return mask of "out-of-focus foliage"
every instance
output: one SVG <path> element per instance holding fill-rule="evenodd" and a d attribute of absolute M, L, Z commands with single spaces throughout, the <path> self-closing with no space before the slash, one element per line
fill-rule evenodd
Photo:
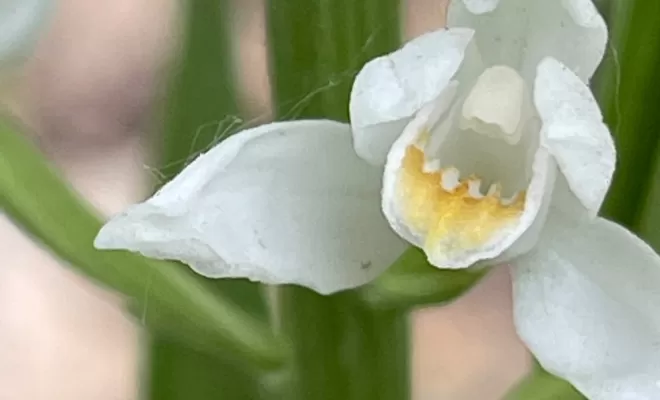
<path fill-rule="evenodd" d="M 611 39 L 605 61 L 595 82 L 595 88 L 607 122 L 614 134 L 618 155 L 618 163 L 614 181 L 603 209 L 605 215 L 637 231 L 658 248 L 658 231 L 653 229 L 654 208 L 659 204 L 651 199 L 659 180 L 653 173 L 660 140 L 660 115 L 658 108 L 660 97 L 658 67 L 660 63 L 660 2 L 640 0 L 609 0 L 607 4 Z"/>
<path fill-rule="evenodd" d="M 152 260 L 124 251 L 98 251 L 93 246 L 93 241 L 102 223 L 48 165 L 39 152 L 16 127 L 2 121 L 0 125 L 0 205 L 5 213 L 37 240 L 49 247 L 52 252 L 89 277 L 128 296 L 134 305 L 135 310 L 141 321 L 197 348 L 253 366 L 272 368 L 282 364 L 287 349 L 267 328 L 265 324 L 254 318 L 219 294 L 213 293 L 205 282 L 187 268 L 174 263 Z"/>

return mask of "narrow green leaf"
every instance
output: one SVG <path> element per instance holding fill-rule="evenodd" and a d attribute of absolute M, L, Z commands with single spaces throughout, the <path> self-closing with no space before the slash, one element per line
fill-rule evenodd
<path fill-rule="evenodd" d="M 525 379 L 507 395 L 506 400 L 586 400 L 586 398 L 567 382 L 556 377 L 543 370 L 539 365 L 535 363 L 533 370 Z"/>
<path fill-rule="evenodd" d="M 399 0 L 268 0 L 268 32 L 274 101 L 278 119 L 325 118 L 347 121 L 350 89 L 356 74 L 367 60 L 394 50 L 399 45 Z M 408 398 L 408 328 L 405 313 L 397 311 L 380 311 L 367 308 L 355 291 L 324 297 L 306 289 L 291 286 L 279 288 L 279 318 L 283 331 L 289 335 L 294 346 L 293 378 L 296 384 L 286 398 L 323 400 L 350 399 L 399 400 Z"/>
<path fill-rule="evenodd" d="M 595 89 L 604 112 L 606 121 L 612 130 L 615 138 L 618 154 L 618 163 L 613 184 L 603 209 L 605 215 L 633 229 L 637 227 L 642 202 L 648 189 L 648 174 L 652 168 L 652 164 L 659 137 L 657 105 L 660 101 L 660 93 L 654 83 L 658 80 L 657 70 L 660 63 L 660 1 L 629 0 L 610 1 L 611 10 L 610 15 L 611 39 L 610 48 L 595 85 Z"/>
<path fill-rule="evenodd" d="M 93 279 L 130 297 L 135 303 L 140 316 L 145 323 L 166 328 L 168 332 L 181 332 L 181 337 L 196 347 L 262 368 L 276 368 L 284 362 L 287 350 L 286 346 L 272 334 L 266 326 L 221 296 L 210 291 L 208 286 L 186 268 L 174 263 L 149 260 L 131 253 L 118 251 L 98 251 L 93 246 L 93 240 L 102 224 L 94 214 L 67 186 L 47 164 L 34 146 L 14 127 L 0 121 L 0 204 L 4 212 L 27 232 L 76 269 Z"/>
<path fill-rule="evenodd" d="M 599 78 L 597 87 L 601 102 L 607 106 L 606 116 L 615 128 L 619 153 L 619 173 L 612 189 L 606 210 L 608 215 L 621 219 L 630 227 L 634 229 L 658 251 L 660 251 L 660 137 L 660 115 L 657 111 L 657 106 L 660 102 L 660 92 L 656 86 L 660 78 L 657 71 L 660 64 L 660 3 L 656 1 L 610 1 L 610 17 L 613 28 L 613 39 L 607 62 Z"/>
<path fill-rule="evenodd" d="M 660 145 L 658 143 L 655 158 L 655 167 L 648 178 L 650 183 L 645 202 L 643 207 L 639 224 L 639 234 L 658 252 L 660 252 Z M 660 125 L 660 118 L 658 122 Z"/>
<path fill-rule="evenodd" d="M 425 305 L 446 303 L 459 297 L 467 292 L 489 272 L 489 268 L 473 268 L 461 270 L 443 270 L 436 268 L 429 264 L 426 256 L 419 248 L 411 247 L 383 274 L 373 282 L 360 289 L 360 293 L 364 301 L 376 309 L 408 309 Z"/>
<path fill-rule="evenodd" d="M 241 124 L 238 119 L 239 109 L 236 98 L 234 69 L 229 24 L 232 18 L 232 10 L 227 0 L 186 0 L 182 5 L 187 14 L 182 50 L 174 67 L 164 114 L 163 137 L 160 172 L 166 180 L 174 176 L 201 151 L 205 151 L 235 131 Z M 255 399 L 260 397 L 260 387 L 249 373 L 226 361 L 203 354 L 183 343 L 171 340 L 159 332 L 152 332 L 150 394 L 152 399 L 163 400 L 202 400 L 215 398 L 240 399 Z M 252 315 L 265 320 L 265 305 L 258 285 L 244 280 L 225 280 L 208 280 L 209 287 L 249 310 Z"/>

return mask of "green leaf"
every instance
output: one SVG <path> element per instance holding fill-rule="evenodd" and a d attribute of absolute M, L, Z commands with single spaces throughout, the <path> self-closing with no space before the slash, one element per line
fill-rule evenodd
<path fill-rule="evenodd" d="M 434 267 L 429 263 L 423 251 L 415 247 L 411 247 L 383 274 L 374 281 L 360 289 L 362 299 L 376 309 L 409 309 L 424 305 L 446 303 L 455 299 L 464 294 L 483 278 L 490 270 L 486 268 L 475 267 L 461 270 L 445 270 Z"/>
<path fill-rule="evenodd" d="M 271 81 L 277 118 L 281 120 L 304 118 L 327 118 L 346 121 L 348 117 L 348 99 L 355 75 L 367 60 L 397 49 L 399 42 L 399 0 L 268 0 L 268 35 L 271 58 Z M 296 385 L 284 398 L 324 400 L 349 399 L 399 400 L 409 398 L 407 323 L 405 313 L 398 311 L 379 311 L 366 307 L 357 293 L 349 292 L 325 297 L 303 288 L 290 286 L 279 288 L 278 316 L 283 331 L 289 335 L 294 346 L 293 379 Z"/>
<path fill-rule="evenodd" d="M 174 176 L 201 151 L 205 151 L 234 131 L 240 124 L 235 89 L 235 78 L 229 28 L 232 10 L 226 0 L 187 0 L 182 5 L 187 13 L 182 50 L 174 67 L 164 113 L 163 137 L 160 173 L 166 180 Z M 200 353 L 185 343 L 170 340 L 160 332 L 152 331 L 150 395 L 152 399 L 165 400 L 191 400 L 216 398 L 241 399 L 259 399 L 261 389 L 251 374 L 223 360 Z M 251 314 L 265 321 L 266 311 L 259 285 L 243 280 L 209 280 L 209 287 L 249 310 Z"/>
<path fill-rule="evenodd" d="M 660 120 L 656 105 L 660 102 L 660 93 L 656 85 L 660 60 L 660 1 L 620 0 L 611 2 L 610 22 L 611 38 L 609 51 L 596 81 L 595 90 L 605 115 L 605 120 L 613 131 L 618 154 L 618 163 L 613 183 L 603 209 L 603 214 L 633 229 L 637 228 L 641 207 L 649 185 L 649 173 L 653 168 L 654 154 L 658 145 Z"/>
<path fill-rule="evenodd" d="M 649 176 L 649 189 L 647 193 L 645 202 L 643 206 L 639 226 L 639 234 L 658 252 L 660 252 L 660 163 L 660 145 L 656 145 L 655 163 L 655 167 Z"/>
<path fill-rule="evenodd" d="M 660 251 L 660 161 L 660 115 L 657 111 L 657 106 L 660 102 L 660 94 L 656 82 L 660 80 L 657 69 L 660 64 L 660 3 L 656 1 L 637 1 L 609 1 L 613 38 L 607 61 L 599 78 L 597 87 L 601 102 L 606 106 L 606 118 L 615 129 L 619 156 L 618 172 L 606 207 L 607 215 L 617 218 L 635 230 L 658 251 Z"/>
<path fill-rule="evenodd" d="M 507 395 L 506 400 L 586 400 L 586 398 L 567 382 L 550 374 L 542 369 L 536 362 L 533 370 L 525 379 Z"/>
<path fill-rule="evenodd" d="M 98 251 L 93 246 L 93 241 L 102 223 L 93 213 L 47 164 L 34 146 L 14 127 L 0 121 L 0 203 L 5 213 L 23 229 L 76 269 L 91 278 L 130 297 L 135 303 L 140 316 L 146 324 L 166 328 L 167 333 L 175 333 L 192 346 L 260 368 L 277 368 L 286 360 L 287 348 L 266 326 L 223 297 L 210 291 L 207 285 L 186 268 L 174 263 L 148 260 L 132 253 L 117 251 Z"/>

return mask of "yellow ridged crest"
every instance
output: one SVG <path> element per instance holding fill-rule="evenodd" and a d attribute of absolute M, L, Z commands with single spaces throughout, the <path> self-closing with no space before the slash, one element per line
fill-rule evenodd
<path fill-rule="evenodd" d="M 475 195 L 474 191 L 470 192 L 470 185 L 479 185 L 479 178 L 474 175 L 458 181 L 456 187 L 447 190 L 442 186 L 443 176 L 453 168 L 446 168 L 431 172 L 424 171 L 425 157 L 423 151 L 411 144 L 406 150 L 398 183 L 399 202 L 405 223 L 417 233 L 425 236 L 424 249 L 435 252 L 439 251 L 449 254 L 467 249 L 479 247 L 484 244 L 503 228 L 517 221 L 523 210 L 525 202 L 525 192 L 520 193 L 511 201 L 503 202 L 500 196 L 500 185 L 496 183 L 486 195 Z"/>

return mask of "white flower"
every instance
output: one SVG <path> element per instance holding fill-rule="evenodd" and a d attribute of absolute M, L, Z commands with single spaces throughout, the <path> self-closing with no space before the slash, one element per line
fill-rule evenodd
<path fill-rule="evenodd" d="M 33 42 L 35 38 L 34 34 L 41 23 L 47 9 L 53 6 L 52 2 L 48 0 L 2 0 L 0 3 L 0 61 L 7 62 L 20 55 L 24 52 L 26 47 Z"/>
<path fill-rule="evenodd" d="M 455 0 L 449 16 L 452 28 L 423 35 L 396 52 L 369 62 L 357 77 L 350 101 L 351 126 L 331 121 L 279 122 L 240 132 L 201 156 L 153 197 L 113 218 L 101 231 L 95 242 L 98 248 L 136 250 L 150 257 L 183 260 L 201 274 L 212 277 L 244 277 L 268 283 L 298 283 L 326 293 L 362 285 L 381 273 L 407 246 L 400 238 L 424 249 L 431 263 L 440 268 L 465 268 L 478 261 L 488 264 L 509 263 L 514 281 L 515 315 L 518 333 L 547 370 L 567 379 L 591 399 L 660 399 L 660 256 L 624 228 L 596 216 L 610 184 L 615 162 L 614 146 L 597 105 L 586 84 L 604 54 L 606 27 L 590 0 Z"/>

